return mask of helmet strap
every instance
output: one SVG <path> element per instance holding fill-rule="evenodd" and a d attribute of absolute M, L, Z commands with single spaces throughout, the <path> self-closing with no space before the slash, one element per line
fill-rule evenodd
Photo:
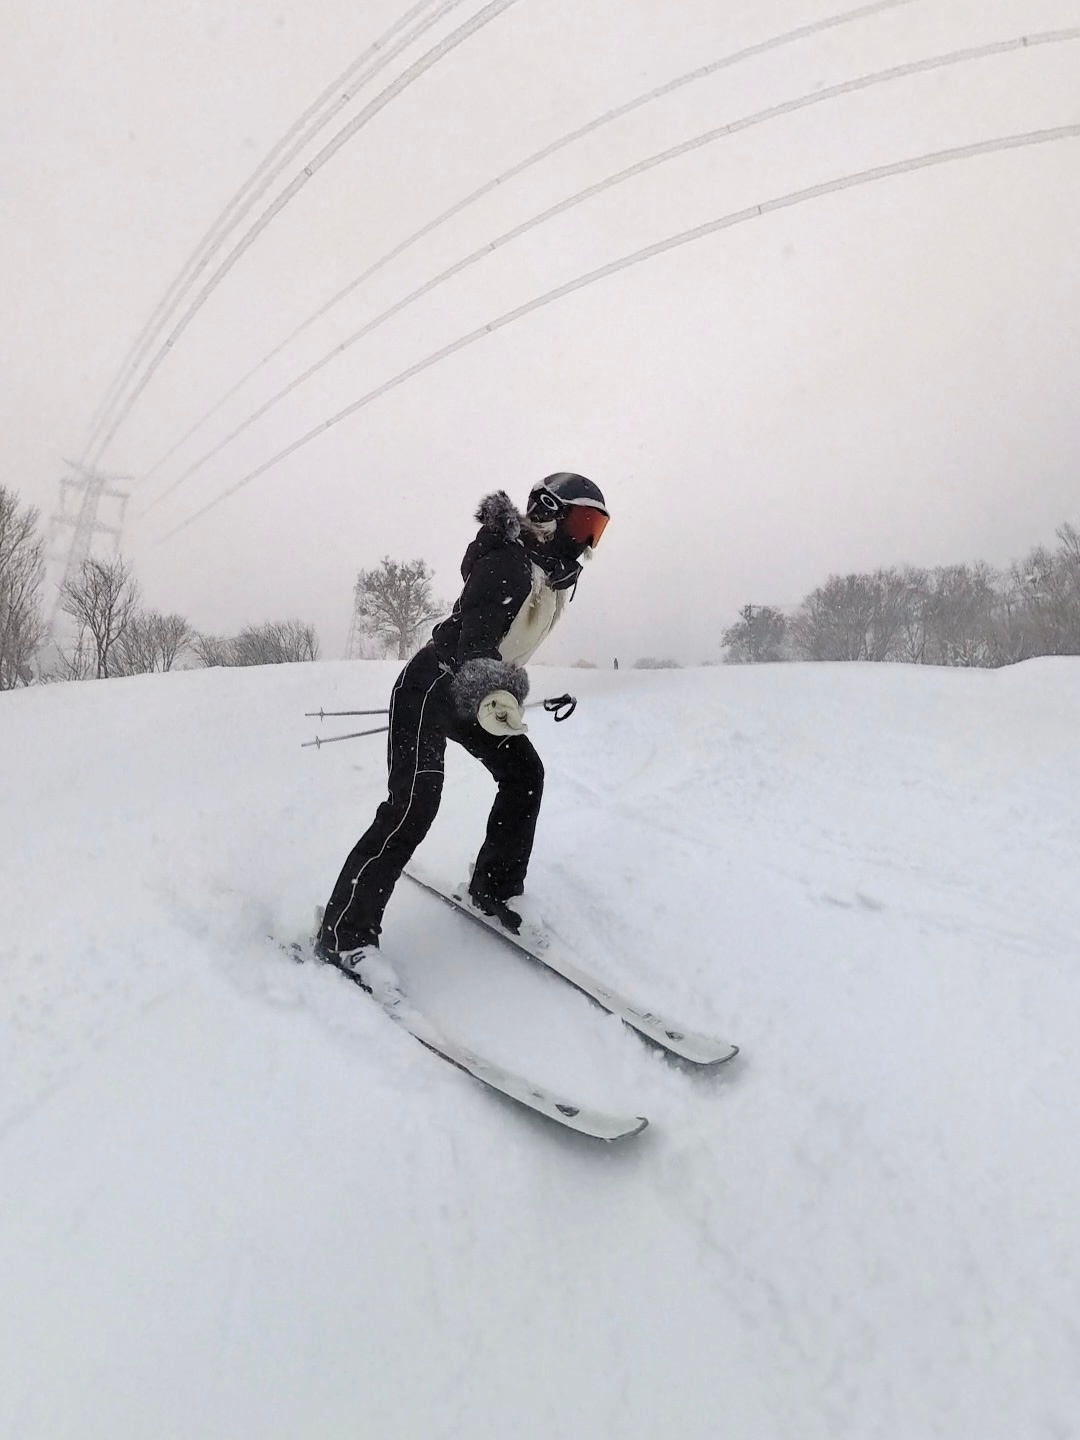
<path fill-rule="evenodd" d="M 530 536 L 540 545 L 548 544 L 555 535 L 557 524 L 556 520 L 540 520 L 524 517 L 522 524 L 522 531 L 526 536 Z"/>

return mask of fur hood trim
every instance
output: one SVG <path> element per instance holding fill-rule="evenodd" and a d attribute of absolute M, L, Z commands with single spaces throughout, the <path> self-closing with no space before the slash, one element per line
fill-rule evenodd
<path fill-rule="evenodd" d="M 475 513 L 475 517 L 486 528 L 492 531 L 503 540 L 515 541 L 520 538 L 523 518 L 505 491 L 500 490 L 485 496 L 481 501 Z"/>

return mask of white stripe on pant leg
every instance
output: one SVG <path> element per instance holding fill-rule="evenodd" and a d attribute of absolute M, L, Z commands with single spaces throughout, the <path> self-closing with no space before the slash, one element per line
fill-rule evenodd
<path fill-rule="evenodd" d="M 379 852 L 365 859 L 351 883 L 350 899 L 333 927 L 335 949 L 340 949 L 338 932 L 340 924 L 347 916 L 352 907 L 359 881 L 368 865 L 377 859 L 381 858 L 390 842 L 403 826 L 408 817 L 414 802 L 417 778 L 420 773 L 439 773 L 427 771 L 421 772 L 419 767 L 420 757 L 420 741 L 427 702 L 432 691 L 442 678 L 441 671 L 424 694 L 416 731 L 416 744 L 414 768 L 407 805 L 399 823 L 386 837 Z M 390 718 L 391 726 L 389 739 L 391 769 L 393 757 L 393 711 L 400 680 L 392 693 Z"/>
<path fill-rule="evenodd" d="M 388 719 L 388 770 L 392 768 L 394 728 L 394 714 L 396 702 L 406 672 L 402 670 L 392 689 Z"/>

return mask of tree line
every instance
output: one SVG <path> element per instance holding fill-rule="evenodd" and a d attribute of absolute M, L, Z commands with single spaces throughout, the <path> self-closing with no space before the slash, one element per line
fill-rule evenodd
<path fill-rule="evenodd" d="M 248 625 L 235 636 L 216 636 L 199 633 L 184 616 L 141 607 L 140 588 L 130 565 L 120 557 L 111 559 L 87 558 L 73 576 L 60 585 L 58 608 L 72 620 L 76 639 L 69 649 L 58 648 L 52 678 L 76 680 L 168 672 L 177 667 L 248 666 L 318 660 L 321 647 L 314 627 L 296 619 Z"/>
<path fill-rule="evenodd" d="M 28 683 L 32 677 L 31 665 L 45 641 L 47 632 L 41 605 L 41 592 L 44 576 L 44 544 L 37 532 L 38 512 L 31 507 L 21 506 L 15 493 L 0 485 L 0 690 L 9 689 L 20 683 Z"/>
<path fill-rule="evenodd" d="M 1080 655 L 1080 530 L 1067 523 L 1057 530 L 1057 547 L 1036 546 L 1023 558 L 998 571 L 981 562 L 932 568 L 904 567 L 830 577 L 790 612 L 766 605 L 745 607 L 739 620 L 723 633 L 724 659 L 729 663 L 792 660 L 821 661 L 870 661 L 995 668 L 1039 656 Z"/>
<path fill-rule="evenodd" d="M 37 508 L 22 504 L 14 491 L 0 485 L 0 691 L 40 680 L 103 679 L 172 670 L 179 667 L 245 666 L 313 661 L 320 657 L 320 641 L 314 626 L 296 619 L 250 624 L 231 636 L 201 634 L 185 616 L 145 607 L 132 565 L 122 557 L 89 557 L 58 587 L 57 610 L 69 619 L 68 640 L 48 647 L 50 627 L 44 615 L 45 557 Z M 351 647 L 358 656 L 408 658 L 426 638 L 431 626 L 447 609 L 432 593 L 432 571 L 423 560 L 396 561 L 386 557 L 375 568 L 360 571 L 354 587 Z"/>
<path fill-rule="evenodd" d="M 1080 655 L 1080 530 L 1067 523 L 1057 530 L 1057 547 L 1039 546 L 1001 571 L 980 562 L 931 568 L 906 567 L 832 576 L 790 611 L 767 605 L 747 605 L 721 638 L 726 663 L 777 661 L 887 661 L 950 666 L 998 667 L 1041 655 Z M 0 485 L 0 691 L 41 679 L 90 679 L 168 671 L 179 666 L 245 666 L 318 660 L 321 644 L 313 625 L 294 619 L 253 624 L 230 636 L 202 635 L 185 617 L 144 607 L 133 568 L 122 558 L 88 558 L 59 588 L 58 609 L 70 619 L 68 648 L 52 647 L 48 667 L 36 666 L 50 638 L 43 607 L 45 560 L 37 510 Z M 423 560 L 398 561 L 385 556 L 377 567 L 360 571 L 354 586 L 350 654 L 353 658 L 410 657 L 448 608 L 432 592 L 433 573 Z M 645 658 L 635 668 L 670 668 L 674 660 Z"/>
<path fill-rule="evenodd" d="M 120 556 L 111 558 L 89 557 L 58 588 L 57 609 L 69 619 L 69 639 L 50 649 L 46 665 L 36 668 L 46 651 L 50 633 L 44 610 L 45 563 L 44 542 L 38 531 L 39 511 L 21 503 L 14 491 L 0 485 L 0 691 L 33 681 L 102 679 L 171 670 L 180 666 L 253 665 L 316 660 L 321 648 L 314 627 L 298 620 L 253 624 L 228 637 L 201 634 L 184 616 L 145 607 L 132 566 Z"/>

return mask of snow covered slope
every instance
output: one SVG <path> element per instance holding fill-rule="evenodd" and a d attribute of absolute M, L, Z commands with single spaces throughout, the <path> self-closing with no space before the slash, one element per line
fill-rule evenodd
<path fill-rule="evenodd" d="M 7 1440 L 570 1440 L 738 1437 L 742 1440 L 1056 1440 L 1080 1434 L 1080 1060 L 1080 662 L 1061 659 L 994 673 L 825 665 L 613 674 L 533 669 L 534 695 L 576 690 L 582 703 L 568 724 L 531 717 L 549 781 L 529 890 L 549 922 L 601 976 L 744 1047 L 717 1075 L 690 1074 L 417 890 L 398 889 L 383 938 L 421 1004 L 455 1033 L 590 1103 L 650 1115 L 651 1130 L 617 1150 L 570 1135 L 509 1105 L 425 1052 L 334 973 L 290 965 L 266 937 L 300 935 L 383 790 L 381 738 L 303 751 L 300 741 L 371 722 L 305 720 L 303 711 L 384 705 L 393 666 L 330 665 L 204 672 L 0 695 L 0 1434 Z M 426 868 L 459 879 L 479 840 L 491 782 L 469 759 L 452 751 L 444 809 L 421 853 Z"/>

